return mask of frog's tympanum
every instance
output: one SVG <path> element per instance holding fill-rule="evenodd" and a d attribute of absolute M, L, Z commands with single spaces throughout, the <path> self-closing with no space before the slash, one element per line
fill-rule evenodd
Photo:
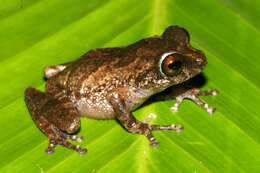
<path fill-rule="evenodd" d="M 200 91 L 199 89 L 183 87 L 179 88 L 183 82 L 193 77 L 201 72 L 207 63 L 206 57 L 203 52 L 190 46 L 188 32 L 183 28 L 176 26 L 169 26 L 162 35 L 143 39 L 133 44 L 123 47 L 95 49 L 88 52 L 75 61 L 60 65 L 45 67 L 44 72 L 47 79 L 46 86 L 46 91 L 42 92 L 31 87 L 27 88 L 25 92 L 25 99 L 33 120 L 37 125 L 49 138 L 49 144 L 46 152 L 50 153 L 54 152 L 54 146 L 59 145 L 78 151 L 81 154 L 86 153 L 86 149 L 72 144 L 67 141 L 72 140 L 81 142 L 84 138 L 74 135 L 79 129 L 81 123 L 80 116 L 97 119 L 116 119 L 128 132 L 144 134 L 149 140 L 151 146 L 157 146 L 159 143 L 152 134 L 152 130 L 174 130 L 178 132 L 184 128 L 180 125 L 158 125 L 150 124 L 146 121 L 139 121 L 130 113 L 144 103 L 148 98 L 157 93 L 170 89 L 171 90 L 167 98 L 176 98 L 177 102 L 171 109 L 175 113 L 179 106 L 184 98 L 190 99 L 203 108 L 210 114 L 214 113 L 215 109 L 204 103 L 197 97 L 201 95 L 216 95 L 218 91 L 214 90 Z"/>

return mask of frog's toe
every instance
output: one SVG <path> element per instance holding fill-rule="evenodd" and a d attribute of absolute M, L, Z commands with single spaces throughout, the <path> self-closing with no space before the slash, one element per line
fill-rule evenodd
<path fill-rule="evenodd" d="M 83 140 L 83 136 L 69 135 L 68 134 L 66 138 L 73 141 L 82 142 Z"/>
<path fill-rule="evenodd" d="M 83 154 L 86 153 L 87 149 L 83 148 L 82 147 L 81 149 L 79 145 L 74 145 L 67 141 L 67 140 L 71 140 L 79 142 L 83 141 L 83 137 L 82 136 L 70 135 L 65 133 L 60 130 L 55 128 L 54 132 L 55 134 L 55 138 L 51 140 L 50 139 L 50 143 L 48 149 L 47 149 L 48 151 L 54 148 L 56 144 L 57 145 L 60 145 L 70 149 L 76 150 L 79 154 Z"/>
<path fill-rule="evenodd" d="M 73 137 L 75 141 L 80 142 L 81 142 L 85 139 L 84 138 L 83 136 L 78 136 L 74 135 Z"/>
<path fill-rule="evenodd" d="M 78 150 L 77 150 L 80 155 L 81 153 L 81 155 L 86 153 L 87 151 L 87 149 L 85 148 L 81 148 L 78 146 L 77 145 Z"/>
<path fill-rule="evenodd" d="M 177 132 L 181 132 L 182 131 L 184 127 L 182 125 L 178 125 L 173 124 L 169 125 L 150 125 L 152 130 L 173 130 Z"/>
<path fill-rule="evenodd" d="M 171 126 L 172 128 L 171 129 L 176 131 L 177 132 L 181 132 L 184 128 L 182 125 L 178 125 L 172 124 Z"/>
<path fill-rule="evenodd" d="M 48 147 L 45 151 L 47 154 L 51 154 L 55 151 L 54 150 L 55 145 L 51 143 L 50 143 Z"/>
<path fill-rule="evenodd" d="M 218 95 L 218 91 L 215 89 L 208 89 L 210 90 L 202 91 L 199 90 L 198 95 L 203 96 L 211 95 L 215 96 Z"/>
<path fill-rule="evenodd" d="M 59 133 L 66 139 L 74 141 L 81 142 L 85 139 L 84 138 L 83 136 L 71 135 L 70 135 L 59 130 Z"/>
<path fill-rule="evenodd" d="M 145 127 L 144 125 L 147 125 L 148 127 L 145 131 L 144 133 L 147 138 L 148 138 L 150 142 L 150 146 L 153 147 L 155 147 L 159 145 L 160 143 L 157 141 L 152 133 L 153 130 L 173 130 L 177 132 L 179 132 L 183 130 L 183 126 L 179 125 L 171 124 L 173 125 L 159 125 L 149 124 L 145 124 L 142 126 Z"/>
<path fill-rule="evenodd" d="M 176 103 L 175 105 L 170 108 L 170 110 L 174 113 L 178 112 L 179 104 Z"/>
<path fill-rule="evenodd" d="M 160 142 L 159 142 L 155 140 L 156 141 L 151 141 L 150 144 L 151 147 L 155 147 L 159 146 Z"/>
<path fill-rule="evenodd" d="M 45 151 L 47 154 L 52 154 L 54 151 L 54 149 L 47 148 Z"/>
<path fill-rule="evenodd" d="M 60 137 L 59 137 L 54 140 L 55 142 L 55 144 L 51 143 L 49 145 L 46 151 L 47 153 L 51 153 L 54 152 L 54 148 L 56 144 L 59 145 L 63 146 L 67 148 L 75 150 L 80 154 L 85 154 L 87 150 L 88 149 L 82 148 L 78 145 L 76 145 L 72 144 L 65 139 Z"/>
<path fill-rule="evenodd" d="M 216 109 L 217 108 L 212 107 L 207 104 L 204 104 L 203 107 L 209 114 L 211 114 L 215 113 Z"/>

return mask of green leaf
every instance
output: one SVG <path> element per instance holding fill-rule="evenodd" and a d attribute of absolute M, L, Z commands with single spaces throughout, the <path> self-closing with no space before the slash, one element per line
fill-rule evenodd
<path fill-rule="evenodd" d="M 0 0 L 0 116 L 0 172 L 132 172 L 215 172 L 260 172 L 260 94 L 260 82 L 259 78 L 260 64 L 259 52 L 260 38 L 260 1 L 230 0 L 141 0 L 65 0 Z M 23 92 L 30 85 L 44 90 L 44 83 L 42 70 L 45 66 L 59 64 L 74 60 L 87 51 L 96 48 L 128 45 L 146 37 L 161 34 L 168 25 L 180 25 L 189 31 L 192 45 L 204 51 L 208 59 L 208 64 L 203 73 L 208 80 L 203 89 L 217 89 L 221 93 L 215 97 L 210 96 L 201 98 L 217 108 L 217 112 L 212 116 L 190 101 L 185 101 L 177 114 L 170 113 L 170 107 L 174 104 L 175 100 L 154 103 L 143 107 L 134 112 L 135 117 L 140 120 L 150 113 L 155 113 L 159 116 L 152 123 L 159 124 L 167 124 L 171 123 L 182 124 L 185 128 L 182 133 L 167 131 L 153 132 L 161 144 L 156 148 L 151 148 L 146 138 L 142 135 L 128 133 L 115 120 L 103 121 L 82 118 L 82 126 L 79 134 L 84 136 L 86 140 L 80 145 L 88 148 L 88 153 L 82 156 L 73 151 L 57 146 L 55 154 L 47 155 L 44 151 L 48 144 L 47 137 L 41 133 L 32 120 L 24 102 Z"/>

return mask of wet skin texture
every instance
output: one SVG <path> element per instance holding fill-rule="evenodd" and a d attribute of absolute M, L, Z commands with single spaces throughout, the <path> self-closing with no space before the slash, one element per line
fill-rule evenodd
<path fill-rule="evenodd" d="M 37 126 L 49 137 L 49 145 L 46 151 L 48 153 L 53 153 L 56 145 L 61 145 L 75 150 L 82 154 L 88 150 L 72 144 L 68 140 L 74 140 L 81 142 L 84 138 L 73 135 L 80 129 L 80 116 L 83 116 L 96 119 L 117 119 L 122 126 L 130 132 L 144 134 L 149 140 L 151 146 L 156 146 L 160 143 L 153 137 L 152 130 L 170 130 L 181 131 L 183 127 L 180 125 L 157 125 L 149 124 L 148 120 L 154 118 L 150 115 L 145 121 L 137 121 L 131 112 L 144 103 L 147 99 L 153 95 L 161 92 L 164 94 L 156 96 L 160 99 L 164 98 L 169 99 L 176 98 L 177 102 L 171 109 L 175 113 L 179 106 L 184 98 L 190 99 L 203 108 L 210 114 L 214 113 L 215 109 L 204 103 L 197 97 L 200 95 L 216 95 L 218 91 L 214 90 L 200 91 L 199 89 L 186 87 L 182 83 L 200 73 L 207 63 L 206 58 L 202 51 L 192 48 L 189 43 L 189 36 L 186 30 L 177 26 L 169 26 L 161 36 L 156 36 L 144 39 L 125 47 L 108 48 L 91 50 L 75 61 L 64 64 L 53 66 L 49 66 L 44 69 L 45 77 L 47 78 L 46 87 L 46 91 L 42 92 L 31 87 L 27 88 L 25 92 L 25 100 L 32 117 Z M 167 89 L 168 92 L 162 92 Z"/>

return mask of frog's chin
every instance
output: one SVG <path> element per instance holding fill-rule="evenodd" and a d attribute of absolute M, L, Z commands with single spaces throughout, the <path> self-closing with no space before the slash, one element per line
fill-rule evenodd
<path fill-rule="evenodd" d="M 186 77 L 183 82 L 187 81 L 192 78 L 193 78 L 201 73 L 203 71 L 200 69 L 196 70 L 193 70 L 193 72 L 186 75 Z"/>

